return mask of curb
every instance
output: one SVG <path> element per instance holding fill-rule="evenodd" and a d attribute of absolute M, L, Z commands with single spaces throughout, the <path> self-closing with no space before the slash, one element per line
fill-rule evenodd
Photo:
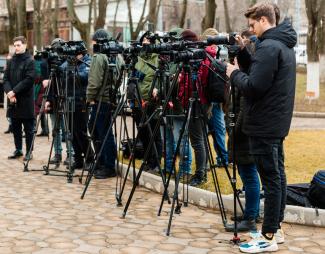
<path fill-rule="evenodd" d="M 323 209 L 306 208 L 302 207 L 287 205 L 285 211 L 285 215 L 284 222 L 312 226 L 325 227 L 325 210 Z M 217 195 L 213 192 L 208 191 L 190 186 L 188 186 L 189 198 L 189 203 L 199 206 L 209 208 L 215 209 L 219 209 Z M 154 175 L 143 171 L 139 181 L 140 185 L 148 189 L 158 193 L 162 194 L 164 189 L 163 186 L 162 181 L 160 176 Z M 233 212 L 234 210 L 233 195 L 222 195 L 223 204 L 227 212 Z M 172 179 L 168 191 L 171 198 L 174 191 L 175 184 Z M 179 196 L 182 197 L 183 189 L 183 184 L 179 183 Z M 128 175 L 128 179 L 133 179 L 133 169 L 131 168 Z M 123 164 L 123 175 L 126 175 L 127 165 Z M 264 205 L 263 201 L 261 201 L 261 206 L 260 211 L 263 211 Z M 244 199 L 241 199 L 243 206 L 244 204 Z M 138 169 L 136 169 L 136 174 L 138 173 Z"/>
<path fill-rule="evenodd" d="M 325 118 L 325 113 L 321 112 L 293 112 L 293 117 L 308 118 Z"/>

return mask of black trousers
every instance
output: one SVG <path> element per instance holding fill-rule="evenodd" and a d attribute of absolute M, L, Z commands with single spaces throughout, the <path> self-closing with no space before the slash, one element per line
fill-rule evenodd
<path fill-rule="evenodd" d="M 16 118 L 12 118 L 12 128 L 14 137 L 14 141 L 16 150 L 22 150 L 22 126 L 24 126 L 24 129 L 26 141 L 26 153 L 30 151 L 31 146 L 34 132 L 34 123 L 35 119 L 34 118 L 28 119 Z"/>
<path fill-rule="evenodd" d="M 286 203 L 286 177 L 284 163 L 283 138 L 270 138 L 250 137 L 250 150 L 254 157 L 264 190 L 265 195 L 264 208 L 264 219 L 262 229 L 262 233 L 275 233 L 280 228 L 280 224 L 284 218 L 284 211 Z"/>
<path fill-rule="evenodd" d="M 161 136 L 160 127 L 155 138 L 154 143 L 155 143 L 158 155 L 158 159 L 154 151 L 154 147 L 153 146 L 151 147 L 149 156 L 147 160 L 149 167 L 154 168 L 160 164 L 162 156 L 162 140 Z M 145 153 L 148 147 L 151 138 L 150 134 L 149 129 L 146 125 L 146 127 L 142 127 L 138 134 L 140 140 L 143 144 L 144 151 Z M 139 126 L 141 119 L 142 115 L 142 111 L 138 108 L 132 110 L 134 110 L 134 115 L 135 121 L 137 126 Z M 150 120 L 150 125 L 152 133 L 157 123 L 157 116 Z M 154 112 L 155 108 L 149 104 L 149 108 L 147 112 L 147 117 L 151 117 L 149 116 Z"/>
<path fill-rule="evenodd" d="M 88 112 L 84 108 L 80 108 L 76 107 L 75 111 L 73 114 L 73 133 L 72 144 L 74 151 L 74 158 L 76 162 L 83 162 L 83 159 L 86 155 L 87 150 L 89 143 L 87 136 Z M 93 155 L 91 147 L 90 148 L 88 158 L 85 159 L 88 160 Z"/>

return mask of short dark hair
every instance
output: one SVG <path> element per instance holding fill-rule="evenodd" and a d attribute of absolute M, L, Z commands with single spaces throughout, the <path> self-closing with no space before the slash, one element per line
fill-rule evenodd
<path fill-rule="evenodd" d="M 248 9 L 247 10 L 245 13 L 245 17 L 248 18 L 250 18 L 256 20 L 261 20 L 259 19 L 263 16 L 266 17 L 270 24 L 275 24 L 276 22 L 275 5 L 266 3 L 258 3 Z"/>
<path fill-rule="evenodd" d="M 20 41 L 23 43 L 21 44 L 26 44 L 27 41 L 25 37 L 23 36 L 18 36 L 13 39 L 13 43 L 15 43 L 16 41 Z"/>

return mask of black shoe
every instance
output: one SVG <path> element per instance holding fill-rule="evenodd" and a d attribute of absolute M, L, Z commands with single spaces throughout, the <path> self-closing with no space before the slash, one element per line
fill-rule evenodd
<path fill-rule="evenodd" d="M 240 222 L 244 220 L 244 216 L 243 215 L 239 215 L 238 217 L 237 215 L 237 222 Z M 255 220 L 256 223 L 261 223 L 262 221 L 262 219 L 259 215 Z M 235 221 L 235 217 L 233 216 L 231 216 L 231 220 L 234 221 Z"/>
<path fill-rule="evenodd" d="M 4 133 L 5 134 L 13 133 L 12 132 L 12 128 L 10 124 L 8 128 Z"/>
<path fill-rule="evenodd" d="M 237 224 L 237 231 L 240 232 L 257 231 L 256 224 L 255 220 L 243 220 Z M 234 232 L 234 224 L 228 224 L 227 226 L 226 224 L 225 230 L 228 232 Z"/>
<path fill-rule="evenodd" d="M 83 162 L 81 161 L 76 161 L 72 163 L 71 168 L 75 170 L 78 169 L 83 169 Z M 67 170 L 69 166 L 67 164 Z"/>
<path fill-rule="evenodd" d="M 33 154 L 32 153 L 30 154 L 28 153 L 24 156 L 23 161 L 29 161 L 33 159 Z"/>
<path fill-rule="evenodd" d="M 96 180 L 97 179 L 105 179 L 115 177 L 116 175 L 115 169 L 100 169 L 100 170 L 96 172 L 94 176 Z"/>
<path fill-rule="evenodd" d="M 52 164 L 60 164 L 60 163 L 62 160 L 62 155 L 60 154 L 56 154 L 51 158 L 49 163 Z"/>
<path fill-rule="evenodd" d="M 42 132 L 36 135 L 37 137 L 48 136 L 49 134 L 50 133 Z"/>
<path fill-rule="evenodd" d="M 8 156 L 8 159 L 16 159 L 24 155 L 23 154 L 20 150 L 15 150 L 12 155 Z"/>
<path fill-rule="evenodd" d="M 70 158 L 69 154 L 64 161 L 63 164 L 67 166 L 69 165 Z M 71 158 L 71 163 L 74 164 L 74 160 L 75 159 Z"/>
<path fill-rule="evenodd" d="M 189 184 L 194 187 L 198 186 L 207 182 L 207 178 L 206 174 L 200 175 L 202 174 L 194 174 L 190 180 L 190 183 Z"/>

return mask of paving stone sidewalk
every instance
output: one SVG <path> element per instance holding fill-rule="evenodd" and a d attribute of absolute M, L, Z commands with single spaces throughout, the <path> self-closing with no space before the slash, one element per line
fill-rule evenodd
<path fill-rule="evenodd" d="M 67 184 L 66 177 L 46 176 L 39 172 L 33 172 L 23 173 L 23 160 L 8 160 L 7 156 L 14 150 L 13 139 L 12 135 L 2 134 L 8 124 L 3 120 L 0 124 L 0 217 L 0 253 L 36 253 L 41 254 L 62 253 L 77 253 L 126 254 L 159 253 L 163 254 L 184 253 L 191 254 L 239 253 L 238 247 L 230 245 L 228 241 L 233 235 L 224 231 L 218 211 L 203 209 L 193 206 L 182 208 L 182 214 L 175 216 L 172 229 L 171 236 L 167 237 L 165 233 L 169 216 L 170 206 L 165 203 L 162 216 L 156 217 L 161 198 L 159 195 L 142 188 L 137 189 L 127 215 L 125 219 L 121 219 L 123 208 L 116 206 L 115 193 L 115 179 L 105 180 L 93 180 L 84 200 L 79 200 L 83 187 L 75 178 L 72 184 Z M 280 253 L 325 253 L 325 228 L 316 228 L 285 224 L 284 229 L 286 233 L 286 243 L 280 246 Z M 39 169 L 45 164 L 49 151 L 50 142 L 46 137 L 37 138 L 35 146 L 34 158 L 30 164 L 29 169 Z M 130 183 L 125 193 L 123 203 L 125 203 L 130 189 Z M 242 239 L 248 239 L 248 235 L 240 234 Z M 5 118 L 0 111 L 0 117 Z"/>

